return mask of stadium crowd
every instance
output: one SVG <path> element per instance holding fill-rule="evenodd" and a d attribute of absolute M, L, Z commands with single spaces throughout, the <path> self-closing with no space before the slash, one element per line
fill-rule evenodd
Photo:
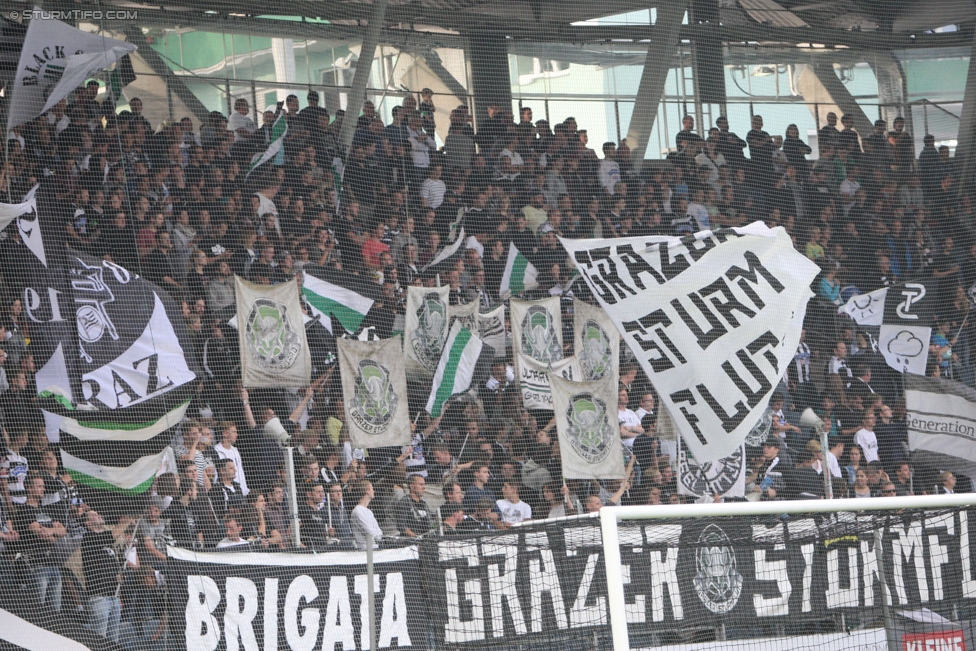
<path fill-rule="evenodd" d="M 115 262 L 159 284 L 181 305 L 202 375 L 188 417 L 172 434 L 177 470 L 161 475 L 143 498 L 98 494 L 63 472 L 33 392 L 35 368 L 22 296 L 25 250 L 15 225 L 4 232 L 0 332 L 0 405 L 6 449 L 0 483 L 1 572 L 14 573 L 13 552 L 30 561 L 38 601 L 58 610 L 83 609 L 97 633 L 136 648 L 156 648 L 166 636 L 161 603 L 167 546 L 289 548 L 296 515 L 305 547 L 320 549 L 363 549 L 386 535 L 406 538 L 505 529 L 527 520 L 597 512 L 604 504 L 680 503 L 676 442 L 657 436 L 655 390 L 627 350 L 621 351 L 618 413 L 630 471 L 625 481 L 563 482 L 552 414 L 523 409 L 510 358 L 498 357 L 472 396 L 454 401 L 443 416 L 432 421 L 423 410 L 424 395 L 411 396 L 412 446 L 358 451 L 348 441 L 332 340 L 322 335 L 313 354 L 317 381 L 305 391 L 241 389 L 234 315 L 234 274 L 264 284 L 287 282 L 309 264 L 342 269 L 375 283 L 382 295 L 362 325 L 384 339 L 397 330 L 407 285 L 450 284 L 450 302 L 496 305 L 510 241 L 540 270 L 539 287 L 526 296 L 591 299 L 557 239 L 681 234 L 760 221 L 787 229 L 799 250 L 821 266 L 803 340 L 775 399 L 766 442 L 748 453 L 747 499 L 823 498 L 826 472 L 836 497 L 953 492 L 957 478 L 911 465 L 900 382 L 873 347 L 877 335 L 836 314 L 849 296 L 919 277 L 931 278 L 939 300 L 928 371 L 974 385 L 969 289 L 976 283 L 976 244 L 965 241 L 974 210 L 967 192 L 957 193 L 952 158 L 927 135 L 919 156 L 901 118 L 858 135 L 848 117 L 830 114 L 818 134 L 818 160 L 791 125 L 783 137 L 769 135 L 756 115 L 744 139 L 722 118 L 702 134 L 688 116 L 668 158 L 635 167 L 626 143 L 604 143 L 597 152 L 573 117 L 552 125 L 523 106 L 516 117 L 508 107 L 492 105 L 476 132 L 466 105 L 450 110 L 450 129 L 440 146 L 434 135 L 432 94 L 405 97 L 387 125 L 368 101 L 359 116 L 330 115 L 311 91 L 303 109 L 294 94 L 280 108 L 287 122 L 283 166 L 265 165 L 248 175 L 250 161 L 273 141 L 274 111 L 255 116 L 246 99 L 237 99 L 230 117 L 212 111 L 199 129 L 191 118 L 152 126 L 135 98 L 121 113 L 98 101 L 95 83 L 9 135 L 0 186 L 12 203 L 43 178 L 56 185 L 67 246 Z M 290 513 L 282 438 L 295 448 L 298 511 Z M 828 450 L 798 421 L 805 407 L 814 408 L 829 426 Z M 431 269 L 423 269 L 449 242 L 458 225 L 467 237 L 459 255 Z M 357 119 L 349 155 L 339 154 L 339 131 L 347 119 Z"/>

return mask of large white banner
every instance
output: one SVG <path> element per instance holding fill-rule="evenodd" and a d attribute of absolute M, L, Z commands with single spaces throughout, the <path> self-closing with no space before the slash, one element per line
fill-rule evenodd
<path fill-rule="evenodd" d="M 574 314 L 574 355 L 579 359 L 584 381 L 596 381 L 611 376 L 615 382 L 619 379 L 619 349 L 620 337 L 613 323 L 604 311 L 580 300 L 575 300 L 573 304 Z"/>
<path fill-rule="evenodd" d="M 432 376 L 438 364 L 448 332 L 449 297 L 450 287 L 445 285 L 437 288 L 407 287 L 407 295 L 404 334 L 404 349 L 408 373 L 413 377 L 420 376 L 428 378 Z"/>
<path fill-rule="evenodd" d="M 542 364 L 548 364 L 563 359 L 562 340 L 562 326 L 560 300 L 557 296 L 547 299 L 532 301 L 526 301 L 511 299 L 510 305 L 514 352 L 525 355 Z"/>
<path fill-rule="evenodd" d="M 813 295 L 809 287 L 820 268 L 794 249 L 790 237 L 783 228 L 770 229 L 759 221 L 746 227 L 699 232 L 689 236 L 572 240 L 560 240 L 588 285 L 647 373 L 692 453 L 701 462 L 718 460 L 734 452 L 768 404 L 769 398 L 796 351 L 808 299 Z"/>
<path fill-rule="evenodd" d="M 622 479 L 625 474 L 619 423 L 617 415 L 617 383 L 610 377 L 594 382 L 571 382 L 552 372 L 549 377 L 552 393 L 561 458 L 563 476 L 568 479 Z"/>
<path fill-rule="evenodd" d="M 294 281 L 273 285 L 255 284 L 235 276 L 235 284 L 238 332 L 241 361 L 242 383 L 244 387 L 306 387 L 311 381 L 311 358 L 301 309 L 298 285 Z"/>
<path fill-rule="evenodd" d="M 33 8 L 39 17 L 30 21 L 13 84 L 8 89 L 10 104 L 7 125 L 8 130 L 30 121 L 49 110 L 98 71 L 108 67 L 119 58 L 137 49 L 133 44 L 77 29 L 61 21 L 41 18 L 39 8 Z"/>
<path fill-rule="evenodd" d="M 371 448 L 410 444 L 411 436 L 405 372 L 400 337 L 393 337 L 379 341 L 367 342 L 349 339 L 337 339 L 337 344 L 346 420 L 352 446 L 356 448 Z"/>
<path fill-rule="evenodd" d="M 946 379 L 905 374 L 906 421 L 908 432 L 908 443 L 911 451 L 924 450 L 976 462 L 976 391 L 966 385 Z"/>

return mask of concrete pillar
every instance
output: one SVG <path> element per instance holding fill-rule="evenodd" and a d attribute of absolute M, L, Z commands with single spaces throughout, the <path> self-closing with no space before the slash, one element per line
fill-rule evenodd
<path fill-rule="evenodd" d="M 959 178 L 957 184 L 960 192 L 967 192 L 976 175 L 976 37 L 970 53 L 970 59 L 960 119 L 955 156 Z"/>
<path fill-rule="evenodd" d="M 843 115 L 851 115 L 854 119 L 854 128 L 863 139 L 873 132 L 873 119 L 869 118 L 837 76 L 831 64 L 821 64 L 797 66 L 795 76 L 797 87 L 812 112 L 819 114 L 819 127 L 826 125 L 826 113 L 835 112 L 839 118 Z"/>
<path fill-rule="evenodd" d="M 346 112 L 342 122 L 339 139 L 339 149 L 342 154 L 346 154 L 352 142 L 355 131 L 356 123 L 362 108 L 376 50 L 383 25 L 388 4 L 388 0 L 375 0 L 365 33 L 355 73 L 348 96 Z"/>
<path fill-rule="evenodd" d="M 651 41 L 649 45 L 630 123 L 628 127 L 626 139 L 632 150 L 632 160 L 635 170 L 639 171 L 644 159 L 661 100 L 678 42 L 680 29 L 686 8 L 686 0 L 677 0 L 672 2 L 658 3 L 655 23 L 653 28 Z"/>
<path fill-rule="evenodd" d="M 923 133 L 916 133 L 913 124 L 912 109 L 908 102 L 907 89 L 903 72 L 900 62 L 888 52 L 879 52 L 867 61 L 874 72 L 878 82 L 880 110 L 881 119 L 885 120 L 890 130 L 895 117 L 903 117 L 905 121 L 905 128 L 916 140 L 916 151 L 920 151 Z"/>
<path fill-rule="evenodd" d="M 467 59 L 470 71 L 470 86 L 474 101 L 474 112 L 476 125 L 483 125 L 488 117 L 488 104 L 495 103 L 506 108 L 511 108 L 512 104 L 511 82 L 509 68 L 507 40 L 502 32 L 475 31 L 468 34 Z"/>

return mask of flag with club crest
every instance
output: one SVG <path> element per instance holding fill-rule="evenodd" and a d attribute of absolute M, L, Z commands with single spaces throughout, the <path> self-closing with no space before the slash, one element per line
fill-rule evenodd
<path fill-rule="evenodd" d="M 294 280 L 274 285 L 255 284 L 235 276 L 235 289 L 242 384 L 245 388 L 260 387 L 306 387 L 311 381 L 311 357 L 300 302 L 298 286 Z"/>
<path fill-rule="evenodd" d="M 449 299 L 450 287 L 446 285 L 434 288 L 407 286 L 407 294 L 404 333 L 404 349 L 408 373 L 412 377 L 416 375 L 430 377 L 436 369 L 449 331 Z"/>
<path fill-rule="evenodd" d="M 567 479 L 620 479 L 625 476 L 625 472 L 617 409 L 617 386 L 611 377 L 591 382 L 575 382 L 565 379 L 556 373 L 550 373 L 549 377 L 558 436 L 563 475 Z"/>
<path fill-rule="evenodd" d="M 409 444 L 411 440 L 410 421 L 402 344 L 398 336 L 377 341 L 362 341 L 350 339 L 337 339 L 337 344 L 346 420 L 352 447 L 364 449 Z"/>
<path fill-rule="evenodd" d="M 616 381 L 619 377 L 619 336 L 615 327 L 606 312 L 579 299 L 573 301 L 574 319 L 574 353 L 580 363 L 584 381 L 593 381 L 611 377 Z"/>

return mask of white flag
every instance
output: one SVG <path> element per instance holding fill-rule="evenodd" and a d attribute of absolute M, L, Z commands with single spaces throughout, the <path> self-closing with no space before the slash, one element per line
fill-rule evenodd
<path fill-rule="evenodd" d="M 461 326 L 476 331 L 477 327 L 478 301 L 469 301 L 471 302 L 454 305 L 450 305 L 448 310 L 449 318 L 449 329 L 455 322 L 459 322 Z"/>
<path fill-rule="evenodd" d="M 428 379 L 434 372 L 440 359 L 449 330 L 449 297 L 450 287 L 445 285 L 437 288 L 407 287 L 406 309 L 404 327 L 404 348 L 407 370 L 411 377 L 419 375 Z"/>
<path fill-rule="evenodd" d="M 757 222 L 742 228 L 703 231 L 684 237 L 656 237 L 577 240 L 560 240 L 582 276 L 648 375 L 695 458 L 702 462 L 725 458 L 737 448 L 768 405 L 768 401 L 796 351 L 812 281 L 820 267 L 795 250 L 787 231 Z"/>
<path fill-rule="evenodd" d="M 625 472 L 617 411 L 617 386 L 611 379 L 583 383 L 569 381 L 556 374 L 551 374 L 549 380 L 551 385 L 563 474 L 566 479 L 623 479 Z"/>
<path fill-rule="evenodd" d="M 536 289 L 538 285 L 538 270 L 518 249 L 514 243 L 510 243 L 506 261 L 506 264 L 500 284 L 499 295 L 503 300 L 513 295 L 518 295 L 528 290 Z"/>
<path fill-rule="evenodd" d="M 730 455 L 719 460 L 699 463 L 684 445 L 680 446 L 677 463 L 677 494 L 692 496 L 712 501 L 716 495 L 723 498 L 728 497 L 745 498 L 745 479 L 747 467 L 745 443 Z"/>
<path fill-rule="evenodd" d="M 930 326 L 931 318 L 937 309 L 936 298 L 937 293 L 928 289 L 926 281 L 915 281 L 894 285 L 850 298 L 840 311 L 848 314 L 860 325 L 879 326 L 878 348 L 888 365 L 902 373 L 925 374 L 932 331 Z"/>
<path fill-rule="evenodd" d="M 494 349 L 495 357 L 506 357 L 507 350 L 507 337 L 505 325 L 505 305 L 501 304 L 488 312 L 477 314 L 477 330 L 479 338 Z"/>
<path fill-rule="evenodd" d="M 562 327 L 560 298 L 556 297 L 535 301 L 525 301 L 514 299 L 510 300 L 511 322 L 513 337 L 513 348 L 515 352 L 525 355 L 544 365 L 561 360 L 563 356 L 562 343 Z"/>
<path fill-rule="evenodd" d="M 549 381 L 550 375 L 556 375 L 570 381 L 578 381 L 583 377 L 578 360 L 575 356 L 561 360 L 550 365 L 537 362 L 527 355 L 516 353 L 516 372 L 518 376 L 520 390 L 524 407 L 530 410 L 553 410 L 551 389 Z"/>
<path fill-rule="evenodd" d="M 293 281 L 275 285 L 255 284 L 235 276 L 235 284 L 238 330 L 241 358 L 242 383 L 244 387 L 306 387 L 311 381 L 311 358 L 304 325 L 304 316 L 301 310 L 298 284 Z"/>
<path fill-rule="evenodd" d="M 377 341 L 361 341 L 349 339 L 337 339 L 337 345 L 347 425 L 351 442 L 353 448 L 371 448 L 411 444 L 411 436 L 405 373 L 401 342 L 398 336 Z"/>
<path fill-rule="evenodd" d="M 483 348 L 483 342 L 468 329 L 455 322 L 452 327 L 436 370 L 426 408 L 432 417 L 436 418 L 442 414 L 444 405 L 451 396 L 464 392 L 470 388 L 477 363 Z"/>
<path fill-rule="evenodd" d="M 574 352 L 580 363 L 584 381 L 596 381 L 611 376 L 615 382 L 619 379 L 619 335 L 613 323 L 604 311 L 577 299 L 574 303 Z"/>
<path fill-rule="evenodd" d="M 10 106 L 7 123 L 8 130 L 32 120 L 50 109 L 80 86 L 97 71 L 107 68 L 119 58 L 138 49 L 133 44 L 80 30 L 58 20 L 38 18 L 30 21 L 13 84 L 8 90 L 10 94 Z"/>

